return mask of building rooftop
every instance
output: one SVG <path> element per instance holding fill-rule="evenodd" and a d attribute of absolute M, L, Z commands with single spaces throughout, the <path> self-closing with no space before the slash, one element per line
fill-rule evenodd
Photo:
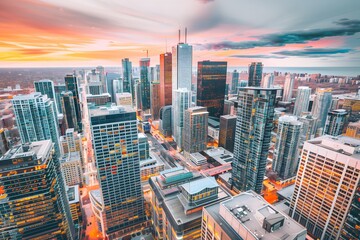
<path fill-rule="evenodd" d="M 70 152 L 66 154 L 63 155 L 60 160 L 61 163 L 76 161 L 80 161 L 81 157 L 80 156 L 80 152 L 76 151 L 77 152 Z"/>
<path fill-rule="evenodd" d="M 134 112 L 136 111 L 132 108 L 128 106 L 117 106 L 113 105 L 108 107 L 106 106 L 99 106 L 92 109 L 90 109 L 90 117 L 95 117 L 109 115 L 124 113 L 129 112 Z"/>
<path fill-rule="evenodd" d="M 102 198 L 102 194 L 101 189 L 97 189 L 95 190 L 91 190 L 90 193 L 92 196 L 98 203 L 103 204 Z"/>
<path fill-rule="evenodd" d="M 204 151 L 205 154 L 212 158 L 216 161 L 221 165 L 223 165 L 232 161 L 234 157 L 233 153 L 227 150 L 222 147 L 218 147 L 218 148 L 209 149 Z"/>
<path fill-rule="evenodd" d="M 71 204 L 79 202 L 79 185 L 75 185 L 71 186 L 66 186 L 67 196 L 68 196 L 69 204 Z"/>
<path fill-rule="evenodd" d="M 282 189 L 277 191 L 277 194 L 281 196 L 281 198 L 286 199 L 286 200 L 291 201 L 292 196 L 294 192 L 295 186 L 294 184 L 283 188 Z"/>
<path fill-rule="evenodd" d="M 238 117 L 235 115 L 222 115 L 221 118 L 228 119 L 235 119 Z"/>
<path fill-rule="evenodd" d="M 235 196 L 230 199 L 215 205 L 206 208 L 206 211 L 218 221 L 221 226 L 232 239 L 240 239 L 244 238 L 251 239 L 267 240 L 282 239 L 294 239 L 298 236 L 306 235 L 306 229 L 294 220 L 268 203 L 259 195 L 252 191 L 248 191 Z"/>
<path fill-rule="evenodd" d="M 96 95 L 90 94 L 86 94 L 86 97 L 89 98 L 97 98 L 106 97 L 110 97 L 112 96 L 108 93 L 103 93 L 101 94 Z"/>
<path fill-rule="evenodd" d="M 25 100 L 31 98 L 37 98 L 41 96 L 43 96 L 44 99 L 47 99 L 48 98 L 47 95 L 43 95 L 39 92 L 35 92 L 31 93 L 22 95 L 15 95 L 13 98 L 13 100 Z"/>
<path fill-rule="evenodd" d="M 195 194 L 207 188 L 214 188 L 219 186 L 216 181 L 213 177 L 208 177 L 204 178 L 186 183 L 181 185 L 182 188 L 190 194 Z"/>

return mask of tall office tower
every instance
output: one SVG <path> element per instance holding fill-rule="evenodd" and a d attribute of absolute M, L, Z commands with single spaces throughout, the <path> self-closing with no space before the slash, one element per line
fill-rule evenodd
<path fill-rule="evenodd" d="M 359 225 L 359 209 L 352 204 L 359 204 L 358 198 L 360 183 L 360 161 L 359 152 L 360 140 L 342 136 L 335 138 L 331 136 L 323 136 L 305 142 L 303 149 L 295 184 L 295 190 L 290 205 L 290 210 L 289 215 L 301 224 L 307 228 L 308 232 L 317 239 L 358 239 L 359 235 L 359 230 L 356 237 L 349 235 L 345 237 L 346 234 L 352 234 L 342 230 L 344 229 L 355 228 L 356 224 L 350 226 L 346 223 L 357 222 Z"/>
<path fill-rule="evenodd" d="M 142 103 L 141 99 L 142 101 L 141 94 L 141 84 L 138 82 L 136 82 L 134 87 L 135 89 L 135 105 L 137 110 L 143 109 L 142 108 Z"/>
<path fill-rule="evenodd" d="M 160 103 L 160 83 L 158 82 L 153 82 L 150 87 L 151 105 L 150 111 L 152 116 L 152 120 L 159 120 L 160 108 L 161 108 Z"/>
<path fill-rule="evenodd" d="M 54 144 L 55 150 L 58 156 L 60 155 L 59 138 L 59 134 L 57 120 L 57 115 L 55 107 L 53 102 L 45 95 L 40 95 L 42 94 L 37 92 L 26 95 L 22 95 L 14 96 L 12 102 L 16 119 L 17 126 L 20 134 L 22 144 L 38 141 L 44 140 L 51 139 Z"/>
<path fill-rule="evenodd" d="M 346 136 L 355 138 L 360 139 L 360 121 L 356 122 L 353 122 L 349 123 L 347 127 L 346 132 L 344 135 Z"/>
<path fill-rule="evenodd" d="M 301 116 L 303 112 L 308 112 L 309 103 L 310 99 L 311 92 L 311 88 L 304 86 L 300 86 L 297 91 L 297 95 L 294 107 L 294 112 L 293 110 L 294 115 L 299 117 Z"/>
<path fill-rule="evenodd" d="M 53 145 L 51 140 L 34 141 L 33 143 L 11 148 L 0 160 L 0 207 L 1 211 L 0 232 L 0 239 L 76 239 L 74 226 L 71 217 L 70 209 L 65 190 L 65 186 L 60 171 L 58 158 L 53 153 Z"/>
<path fill-rule="evenodd" d="M 150 157 L 149 144 L 147 136 L 143 133 L 139 133 L 138 136 L 139 151 L 139 155 L 140 161 L 148 159 Z"/>
<path fill-rule="evenodd" d="M 263 64 L 260 62 L 252 62 L 250 66 L 249 64 L 249 69 L 248 86 L 251 87 L 260 87 L 261 81 L 262 80 Z"/>
<path fill-rule="evenodd" d="M 317 88 L 316 90 L 316 94 L 313 105 L 312 110 L 312 115 L 318 119 L 318 124 L 317 128 L 324 128 L 326 121 L 327 115 L 330 109 L 332 98 L 332 89 L 330 88 Z"/>
<path fill-rule="evenodd" d="M 62 113 L 61 98 L 61 92 L 66 91 L 66 85 L 64 84 L 57 84 L 59 85 L 55 85 L 54 88 L 55 95 L 55 99 L 57 106 L 58 113 Z"/>
<path fill-rule="evenodd" d="M 335 136 L 341 135 L 342 134 L 347 121 L 348 116 L 348 112 L 346 110 L 342 109 L 338 109 L 330 112 L 328 114 L 324 131 L 324 134 Z"/>
<path fill-rule="evenodd" d="M 113 92 L 115 96 L 118 93 L 120 93 L 124 92 L 123 87 L 123 82 L 121 78 L 119 79 L 115 79 L 112 81 L 113 87 Z"/>
<path fill-rule="evenodd" d="M 160 106 L 162 107 L 168 105 L 172 105 L 172 53 L 168 52 L 166 53 L 160 54 Z"/>
<path fill-rule="evenodd" d="M 133 103 L 132 97 L 131 93 L 125 92 L 123 93 L 116 93 L 116 105 L 120 106 L 121 105 L 126 105 L 131 107 Z"/>
<path fill-rule="evenodd" d="M 285 78 L 284 87 L 283 95 L 283 99 L 281 99 L 285 102 L 289 102 L 291 101 L 293 88 L 295 77 L 293 74 L 287 74 Z"/>
<path fill-rule="evenodd" d="M 79 130 L 77 131 L 81 132 L 82 130 L 82 116 L 80 106 L 79 91 L 78 87 L 79 88 L 77 79 L 75 75 L 67 75 L 66 74 L 65 79 L 66 90 L 72 92 L 74 101 L 76 117 L 78 124 L 77 123 Z"/>
<path fill-rule="evenodd" d="M 314 118 L 311 113 L 307 112 L 309 113 L 303 113 L 301 117 L 298 118 L 298 122 L 299 121 L 303 123 L 301 138 L 302 141 L 306 141 L 311 139 L 315 137 L 315 135 L 317 128 L 317 118 Z"/>
<path fill-rule="evenodd" d="M 150 58 L 141 58 L 140 61 L 139 66 L 140 64 L 140 76 L 141 96 L 141 108 L 143 111 L 151 109 L 150 108 L 150 83 L 149 74 Z"/>
<path fill-rule="evenodd" d="M 141 185 L 139 161 L 138 135 L 136 115 L 135 111 L 130 108 L 113 106 L 112 108 L 107 108 L 101 107 L 90 110 L 91 128 L 94 149 L 99 182 L 101 190 L 101 195 L 103 213 L 102 213 L 104 225 L 102 230 L 104 235 L 111 239 L 115 239 L 120 237 L 127 233 L 131 233 L 140 224 L 144 222 L 145 218 Z"/>
<path fill-rule="evenodd" d="M 234 150 L 234 160 L 232 163 L 232 174 L 233 180 L 232 185 L 241 191 L 253 190 L 258 193 L 260 193 L 262 189 L 262 185 L 264 177 L 273 124 L 274 110 L 277 89 L 273 88 L 269 89 L 253 87 L 239 88 L 237 116 Z"/>
<path fill-rule="evenodd" d="M 262 82 L 261 86 L 264 88 L 272 88 L 274 85 L 274 74 L 272 73 L 268 73 L 270 74 L 266 74 L 263 79 Z"/>
<path fill-rule="evenodd" d="M 106 81 L 106 77 L 104 67 L 100 66 L 98 66 L 97 65 L 96 70 L 99 75 L 99 79 L 102 84 L 102 92 L 106 92 L 107 90 Z"/>
<path fill-rule="evenodd" d="M 214 117 L 219 118 L 223 114 L 225 93 L 226 80 L 227 68 L 227 62 L 202 61 L 203 62 L 198 62 L 197 87 L 197 101 L 196 106 L 202 106 L 207 107 L 208 112 L 210 117 Z"/>
<path fill-rule="evenodd" d="M 60 137 L 60 141 L 61 153 L 63 155 L 72 152 L 82 152 L 82 140 L 80 134 L 79 134 L 72 128 L 68 128 L 70 129 L 66 129 L 66 131 L 65 135 Z"/>
<path fill-rule="evenodd" d="M 83 183 L 83 176 L 81 158 L 80 152 L 70 152 L 65 154 L 60 157 L 60 165 L 61 173 L 63 174 L 63 178 L 67 186 L 71 186 L 78 185 Z"/>
<path fill-rule="evenodd" d="M 189 154 L 202 151 L 207 149 L 208 124 L 208 117 L 209 113 L 205 107 L 194 107 L 188 108 L 185 112 L 184 121 L 183 138 L 183 142 L 184 152 Z"/>
<path fill-rule="evenodd" d="M 278 239 L 305 240 L 307 235 L 306 229 L 294 220 L 288 217 L 288 215 L 273 205 L 270 205 L 264 198 L 252 191 L 247 191 L 233 197 L 231 199 L 207 206 L 203 208 L 202 221 L 202 226 L 201 239 L 244 240 L 271 240 Z"/>
<path fill-rule="evenodd" d="M 276 171 L 279 177 L 284 180 L 296 176 L 299 154 L 299 147 L 300 139 L 302 132 L 302 122 L 298 121 L 297 118 L 298 117 L 286 115 L 279 118 L 278 125 L 274 154 L 273 170 Z"/>
<path fill-rule="evenodd" d="M 64 117 L 65 123 L 65 127 L 66 129 L 71 128 L 75 129 L 75 131 L 78 131 L 78 122 L 77 118 L 76 111 L 73 94 L 71 91 L 66 91 L 68 92 L 62 92 L 61 95 L 61 100 L 62 110 Z"/>
<path fill-rule="evenodd" d="M 122 74 L 123 80 L 124 92 L 130 92 L 132 95 L 132 99 L 135 99 L 135 93 L 134 84 L 132 76 L 132 62 L 130 62 L 128 58 L 124 58 L 126 59 L 122 59 Z"/>
<path fill-rule="evenodd" d="M 235 133 L 236 125 L 236 121 L 237 117 L 232 115 L 225 115 L 220 117 L 220 123 L 219 142 L 219 147 L 222 147 L 231 152 L 235 151 L 234 150 Z"/>
<path fill-rule="evenodd" d="M 166 106 L 165 106 L 160 109 L 160 114 L 159 129 L 162 134 L 166 137 L 170 137 L 172 134 L 172 106 L 170 105 Z"/>
<path fill-rule="evenodd" d="M 192 46 L 187 44 L 186 42 L 184 43 L 178 43 L 177 46 L 172 48 L 172 89 L 173 93 L 176 89 L 185 88 L 191 91 L 192 79 Z M 174 102 L 174 92 L 173 95 L 173 101 L 171 102 Z"/>
<path fill-rule="evenodd" d="M 172 116 L 173 124 L 173 129 L 172 133 L 175 141 L 180 149 L 182 149 L 182 145 L 183 141 L 182 138 L 183 134 L 184 120 L 185 111 L 190 107 L 191 101 L 191 91 L 190 91 L 185 88 L 181 88 L 179 89 L 174 91 L 173 94 L 174 99 L 173 104 L 174 102 L 173 106 L 172 110 L 173 110 Z"/>
<path fill-rule="evenodd" d="M 232 95 L 233 94 L 237 94 L 237 90 L 239 83 L 239 72 L 236 71 L 238 70 L 234 70 L 232 74 L 231 90 Z"/>
<path fill-rule="evenodd" d="M 116 102 L 115 95 L 116 94 L 114 90 L 114 83 L 113 85 L 114 80 L 120 80 L 120 74 L 116 73 L 106 73 L 106 92 L 110 94 L 111 96 L 111 100 L 114 104 Z"/>
<path fill-rule="evenodd" d="M 54 85 L 53 81 L 49 80 L 39 80 L 41 81 L 36 81 L 34 82 L 35 92 L 39 92 L 43 95 L 46 95 L 53 101 L 57 111 L 58 109 L 55 92 Z"/>

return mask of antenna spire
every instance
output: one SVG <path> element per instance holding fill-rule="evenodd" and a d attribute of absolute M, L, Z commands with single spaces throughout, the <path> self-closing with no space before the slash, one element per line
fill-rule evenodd
<path fill-rule="evenodd" d="M 187 43 L 187 28 L 185 28 L 185 43 Z"/>
<path fill-rule="evenodd" d="M 178 35 L 178 43 L 180 43 L 181 30 L 179 28 Z"/>

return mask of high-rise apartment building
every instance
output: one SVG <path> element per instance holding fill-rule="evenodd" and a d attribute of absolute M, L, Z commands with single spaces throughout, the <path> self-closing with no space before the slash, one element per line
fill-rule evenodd
<path fill-rule="evenodd" d="M 77 123 L 79 130 L 77 131 L 81 132 L 82 130 L 82 117 L 80 104 L 79 93 L 79 86 L 77 77 L 73 74 L 74 75 L 67 75 L 65 76 L 65 80 L 66 90 L 72 92 L 74 101 L 76 117 L 78 124 Z"/>
<path fill-rule="evenodd" d="M 133 100 L 135 96 L 134 93 L 134 83 L 132 77 L 132 62 L 130 62 L 128 58 L 124 58 L 126 59 L 122 59 L 122 70 L 123 84 L 124 92 L 128 92 L 132 94 L 132 98 Z"/>
<path fill-rule="evenodd" d="M 55 150 L 58 156 L 60 155 L 59 138 L 59 134 L 57 116 L 57 112 L 55 108 L 54 103 L 45 95 L 40 95 L 42 94 L 37 92 L 26 95 L 22 95 L 14 96 L 12 102 L 16 119 L 17 126 L 20 134 L 22 144 L 38 141 L 51 139 L 55 146 Z"/>
<path fill-rule="evenodd" d="M 107 91 L 106 80 L 105 70 L 103 66 L 97 66 L 96 69 L 97 74 L 99 75 L 99 79 L 102 85 L 102 92 L 105 93 Z"/>
<path fill-rule="evenodd" d="M 57 107 L 58 113 L 62 113 L 61 98 L 61 93 L 64 91 L 66 91 L 66 85 L 64 84 L 59 84 L 54 86 L 55 99 Z"/>
<path fill-rule="evenodd" d="M 11 148 L 0 160 L 0 210 L 1 214 L 0 229 L 0 239 L 76 239 L 74 226 L 72 220 L 64 183 L 60 170 L 58 158 L 53 153 L 53 144 L 50 140 L 34 141 L 33 143 Z"/>
<path fill-rule="evenodd" d="M 300 117 L 297 120 L 303 123 L 301 140 L 304 141 L 310 140 L 311 139 L 315 137 L 315 135 L 317 127 L 317 122 L 318 124 L 317 118 L 314 118 L 311 113 L 305 113 Z"/>
<path fill-rule="evenodd" d="M 296 176 L 299 154 L 299 147 L 300 139 L 302 132 L 302 122 L 298 121 L 297 118 L 298 117 L 286 115 L 279 118 L 278 123 L 278 127 L 275 146 L 274 153 L 273 170 L 279 175 L 277 176 L 284 180 Z"/>
<path fill-rule="evenodd" d="M 166 137 L 170 137 L 172 134 L 172 107 L 170 104 L 169 106 L 165 106 L 160 109 L 160 114 L 159 119 L 160 117 L 159 125 L 159 129 L 162 134 Z"/>
<path fill-rule="evenodd" d="M 309 103 L 310 99 L 311 92 L 311 88 L 304 86 L 300 86 L 297 91 L 297 95 L 294 107 L 294 115 L 300 117 L 304 112 L 308 112 Z"/>
<path fill-rule="evenodd" d="M 78 185 L 83 183 L 83 173 L 82 169 L 81 156 L 80 152 L 70 152 L 65 154 L 60 157 L 60 168 L 63 175 L 63 178 L 67 186 L 71 186 Z"/>
<path fill-rule="evenodd" d="M 270 74 L 266 74 L 263 79 L 261 85 L 264 88 L 272 88 L 274 85 L 274 74 L 272 73 L 268 73 Z"/>
<path fill-rule="evenodd" d="M 219 142 L 219 147 L 222 147 L 231 152 L 235 151 L 234 150 L 235 133 L 236 125 L 236 121 L 237 117 L 232 115 L 224 115 L 220 117 L 220 123 Z"/>
<path fill-rule="evenodd" d="M 335 138 L 331 136 L 323 136 L 305 142 L 303 149 L 295 184 L 295 190 L 291 202 L 289 215 L 301 224 L 307 228 L 309 234 L 315 238 L 320 239 L 359 239 L 359 230 L 354 230 L 360 223 L 359 218 L 359 198 L 358 200 L 360 185 L 360 161 L 359 152 L 360 140 L 342 136 Z"/>
<path fill-rule="evenodd" d="M 102 213 L 104 226 L 102 230 L 104 235 L 111 239 L 115 239 L 128 234 L 137 229 L 144 223 L 145 217 L 140 175 L 138 137 L 136 114 L 134 110 L 130 108 L 114 106 L 110 108 L 102 107 L 90 110 L 91 128 L 96 164 L 101 192 L 100 198 L 103 211 Z"/>
<path fill-rule="evenodd" d="M 139 66 L 140 64 L 140 76 L 141 96 L 141 108 L 143 111 L 151 109 L 150 108 L 150 83 L 149 74 L 150 58 L 141 58 L 140 61 Z"/>
<path fill-rule="evenodd" d="M 206 107 L 209 113 L 209 116 L 219 118 L 223 114 L 224 106 L 225 92 L 227 69 L 227 62 L 201 61 L 203 62 L 198 62 L 197 81 L 197 98 L 196 105 Z"/>
<path fill-rule="evenodd" d="M 178 89 L 182 88 L 186 88 L 187 90 L 191 91 L 192 73 L 192 46 L 186 43 L 178 43 L 177 46 L 173 47 L 172 50 L 172 88 L 173 92 Z M 174 102 L 174 92 L 173 94 L 173 104 Z"/>
<path fill-rule="evenodd" d="M 293 85 L 294 85 L 295 77 L 293 74 L 287 74 L 285 78 L 283 94 L 283 99 L 281 99 L 285 102 L 290 102 L 292 97 Z"/>
<path fill-rule="evenodd" d="M 190 107 L 191 101 L 191 91 L 190 91 L 185 88 L 181 88 L 179 89 L 174 91 L 173 97 L 174 97 L 173 105 L 172 109 L 173 111 L 172 117 L 173 123 L 173 131 L 172 131 L 174 139 L 180 149 L 184 148 L 183 147 L 183 141 L 182 139 L 183 135 L 184 119 L 185 111 Z"/>
<path fill-rule="evenodd" d="M 70 91 L 66 91 L 68 92 L 62 92 L 61 95 L 61 100 L 62 112 L 64 116 L 64 120 L 65 126 L 66 129 L 71 128 L 75 129 L 75 131 L 78 131 L 79 127 L 78 126 L 78 122 L 76 113 L 76 109 L 74 101 L 73 93 Z"/>
<path fill-rule="evenodd" d="M 46 95 L 53 101 L 57 111 L 58 111 L 58 109 L 55 92 L 54 85 L 53 81 L 49 80 L 39 80 L 41 81 L 36 81 L 34 82 L 35 92 L 39 92 L 43 95 Z"/>
<path fill-rule="evenodd" d="M 160 97 L 161 99 L 160 92 L 160 87 L 161 87 L 159 82 L 152 82 L 150 86 L 150 96 L 151 100 L 150 107 L 150 111 L 152 116 L 152 120 L 157 121 L 155 120 L 159 120 L 160 104 Z"/>
<path fill-rule="evenodd" d="M 335 109 L 337 110 L 330 111 L 328 114 L 324 131 L 324 134 L 335 136 L 341 135 L 342 134 L 347 121 L 348 116 L 348 112 L 344 109 Z"/>
<path fill-rule="evenodd" d="M 60 137 L 59 142 L 60 142 L 61 152 L 62 155 L 72 152 L 80 152 L 81 155 L 82 151 L 82 140 L 80 134 L 79 134 L 73 129 L 69 128 L 71 129 L 66 129 L 65 135 Z"/>
<path fill-rule="evenodd" d="M 239 83 L 239 72 L 236 70 L 234 70 L 232 74 L 231 90 L 232 95 L 233 94 L 237 94 L 237 90 Z"/>
<path fill-rule="evenodd" d="M 165 53 L 161 54 L 160 55 L 160 105 L 161 107 L 169 105 L 172 105 L 172 53 L 168 52 Z"/>
<path fill-rule="evenodd" d="M 327 115 L 329 111 L 331 106 L 332 96 L 332 89 L 330 88 L 317 88 L 316 90 L 316 94 L 313 105 L 312 110 L 312 115 L 318 119 L 318 124 L 317 128 L 324 128 L 326 121 Z"/>
<path fill-rule="evenodd" d="M 132 106 L 133 102 L 131 93 L 123 92 L 125 93 L 116 93 L 116 103 L 118 106 L 123 105 L 128 106 Z"/>
<path fill-rule="evenodd" d="M 208 125 L 208 117 L 209 113 L 205 107 L 190 107 L 185 112 L 184 120 L 183 139 L 183 144 L 184 152 L 188 154 L 203 151 L 207 149 Z"/>
<path fill-rule="evenodd" d="M 276 96 L 276 88 L 269 89 L 253 87 L 239 88 L 237 116 L 234 151 L 234 160 L 232 163 L 232 176 L 233 180 L 232 185 L 241 191 L 253 190 L 258 193 L 260 193 L 262 189 L 262 185 L 264 177 L 273 124 L 274 111 Z"/>
<path fill-rule="evenodd" d="M 247 191 L 235 196 L 228 200 L 208 206 L 203 207 L 202 222 L 201 240 L 213 239 L 230 240 L 270 240 L 279 239 L 306 240 L 306 229 L 288 216 L 276 207 L 270 204 L 259 195 L 252 191 Z"/>
<path fill-rule="evenodd" d="M 253 62 L 249 65 L 249 69 L 248 86 L 251 87 L 260 87 L 261 81 L 262 80 L 263 64 L 260 62 Z"/>

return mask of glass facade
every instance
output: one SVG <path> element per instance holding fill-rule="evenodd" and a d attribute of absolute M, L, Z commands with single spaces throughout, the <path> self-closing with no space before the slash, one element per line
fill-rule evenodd
<path fill-rule="evenodd" d="M 141 109 L 144 111 L 150 109 L 150 83 L 149 74 L 150 58 L 142 58 L 140 61 L 139 66 L 140 64 L 140 76 L 141 96 Z"/>
<path fill-rule="evenodd" d="M 190 107 L 191 101 L 191 92 L 185 88 L 184 88 L 174 91 L 174 95 L 175 99 L 173 107 L 173 133 L 174 139 L 177 144 L 179 148 L 182 148 L 182 138 L 184 123 L 184 119 L 185 111 Z"/>
<path fill-rule="evenodd" d="M 299 116 L 303 115 L 301 114 L 308 111 L 309 104 L 311 92 L 311 89 L 308 87 L 298 87 L 296 99 L 294 107 L 294 115 Z"/>
<path fill-rule="evenodd" d="M 326 88 L 318 88 L 316 91 L 316 95 L 314 101 L 312 109 L 312 113 L 313 117 L 317 118 L 318 120 L 317 128 L 322 128 L 325 126 L 327 115 L 330 109 L 332 100 L 332 89 Z"/>
<path fill-rule="evenodd" d="M 342 109 L 336 109 L 338 110 L 334 110 L 328 113 L 324 134 L 335 136 L 341 135 L 343 133 L 347 120 L 348 116 L 348 112 L 346 110 Z"/>
<path fill-rule="evenodd" d="M 223 147 L 227 150 L 231 152 L 235 151 L 234 150 L 235 131 L 236 127 L 236 116 L 229 115 L 225 115 L 220 117 L 220 122 L 219 141 L 219 147 Z"/>
<path fill-rule="evenodd" d="M 66 91 L 66 87 L 65 84 L 59 84 L 54 86 L 55 94 L 55 98 L 57 105 L 58 113 L 62 113 L 61 98 L 61 93 L 64 91 Z"/>
<path fill-rule="evenodd" d="M 73 129 L 76 131 L 78 131 L 78 121 L 77 119 L 75 105 L 73 95 L 71 91 L 67 91 L 69 92 L 62 92 L 61 95 L 61 100 L 62 110 L 64 117 L 66 129 L 72 128 Z"/>
<path fill-rule="evenodd" d="M 232 74 L 231 92 L 232 94 L 236 94 L 237 92 L 237 88 L 239 84 L 239 72 L 236 71 L 238 70 L 234 70 Z"/>
<path fill-rule="evenodd" d="M 260 62 L 252 62 L 250 66 L 249 64 L 249 69 L 248 86 L 251 87 L 260 87 L 261 81 L 262 80 L 263 64 Z"/>
<path fill-rule="evenodd" d="M 172 105 L 172 53 L 168 52 L 166 53 L 160 54 L 160 106 Z"/>
<path fill-rule="evenodd" d="M 264 177 L 273 124 L 274 110 L 276 95 L 276 89 L 256 88 L 248 87 L 239 89 L 236 128 L 234 150 L 234 159 L 232 163 L 232 185 L 241 191 L 253 190 L 258 193 L 261 193 Z"/>
<path fill-rule="evenodd" d="M 183 143 L 184 151 L 187 153 L 193 153 L 203 151 L 207 149 L 208 125 L 208 116 L 209 114 L 206 107 L 194 107 L 186 110 L 184 118 Z"/>
<path fill-rule="evenodd" d="M 53 81 L 49 80 L 42 80 L 34 82 L 35 91 L 38 92 L 39 92 L 44 95 L 45 95 L 49 96 L 47 97 L 54 101 L 55 106 L 58 111 L 59 106 L 58 108 L 57 104 L 58 106 L 58 102 L 56 101 L 56 97 L 55 92 L 54 85 Z"/>
<path fill-rule="evenodd" d="M 80 104 L 79 95 L 79 85 L 77 79 L 78 78 L 74 75 L 66 75 L 65 78 L 66 91 L 71 91 L 73 95 L 74 102 L 75 108 L 76 118 L 78 122 L 78 131 L 81 132 L 82 130 L 82 120 Z"/>
<path fill-rule="evenodd" d="M 227 68 L 227 62 L 202 61 L 203 62 L 198 62 L 197 83 L 197 106 L 202 106 L 207 107 L 208 112 L 210 117 L 214 117 L 219 118 L 223 114 L 226 82 Z"/>
<path fill-rule="evenodd" d="M 172 87 L 173 91 L 174 91 L 180 88 L 185 88 L 189 90 L 190 91 L 191 90 L 192 74 L 192 46 L 185 43 L 180 43 L 175 47 L 173 47 L 172 52 Z M 173 101 L 174 103 L 174 98 Z"/>
<path fill-rule="evenodd" d="M 122 70 L 123 82 L 123 86 L 124 92 L 128 92 L 132 94 L 132 99 L 136 99 L 133 97 L 135 97 L 134 84 L 132 76 L 132 62 L 130 62 L 128 58 L 124 58 L 126 59 L 122 59 Z"/>

